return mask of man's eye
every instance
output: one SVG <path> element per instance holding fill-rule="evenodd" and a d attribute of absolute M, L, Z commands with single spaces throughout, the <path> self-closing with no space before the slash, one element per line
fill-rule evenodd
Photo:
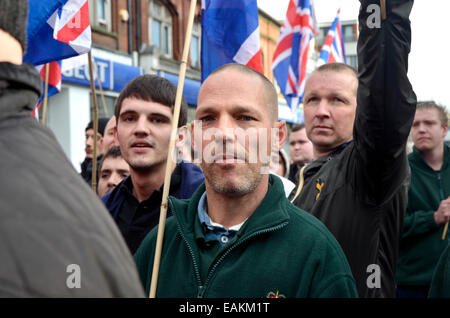
<path fill-rule="evenodd" d="M 317 98 L 315 97 L 310 97 L 306 99 L 305 104 L 311 103 L 317 101 Z"/>
<path fill-rule="evenodd" d="M 208 115 L 209 116 L 204 116 L 199 119 L 203 122 L 209 122 L 213 120 L 213 117 Z"/>
<path fill-rule="evenodd" d="M 241 115 L 240 117 L 239 115 L 239 119 L 243 121 L 252 121 L 256 119 L 250 116 L 245 115 Z"/>
<path fill-rule="evenodd" d="M 159 118 L 152 118 L 151 121 L 153 123 L 160 124 L 162 123 L 166 123 L 167 121 L 165 119 Z"/>
<path fill-rule="evenodd" d="M 123 116 L 123 121 L 127 122 L 131 122 L 134 121 L 135 117 L 134 119 L 134 116 L 125 116 L 124 118 Z"/>

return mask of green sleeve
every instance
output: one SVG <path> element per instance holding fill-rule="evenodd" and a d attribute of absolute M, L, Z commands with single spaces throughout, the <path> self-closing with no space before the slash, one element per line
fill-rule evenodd
<path fill-rule="evenodd" d="M 434 211 L 430 210 L 428 211 L 420 210 L 411 212 L 407 211 L 404 221 L 402 238 L 404 238 L 415 235 L 420 235 L 432 231 L 436 230 L 439 226 L 435 223 L 434 216 Z"/>
<path fill-rule="evenodd" d="M 429 293 L 428 298 L 450 298 L 450 245 L 444 251 L 441 256 L 435 269 L 433 276 Z"/>
<path fill-rule="evenodd" d="M 153 267 L 154 251 L 156 243 L 155 235 L 150 235 L 154 232 L 152 230 L 146 237 L 134 255 L 134 260 L 135 260 L 141 282 L 145 290 L 147 297 L 149 294 L 151 279 Z"/>

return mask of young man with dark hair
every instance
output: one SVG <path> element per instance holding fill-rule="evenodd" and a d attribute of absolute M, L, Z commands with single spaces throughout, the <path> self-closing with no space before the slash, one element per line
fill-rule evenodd
<path fill-rule="evenodd" d="M 142 75 L 131 81 L 121 92 L 115 106 L 115 115 L 117 122 L 115 130 L 115 143 L 120 145 L 122 156 L 129 165 L 130 169 L 130 176 L 125 179 L 102 199 L 111 213 L 123 235 L 131 252 L 135 252 L 146 235 L 159 221 L 160 207 L 168 153 L 168 148 L 171 130 L 176 92 L 176 88 L 169 80 L 153 75 Z M 177 164 L 173 161 L 170 194 L 178 198 L 184 199 L 189 198 L 203 181 L 203 174 L 198 167 L 190 163 L 182 161 Z M 187 135 L 187 103 L 183 97 L 178 126 L 178 143 L 183 144 Z"/>
<path fill-rule="evenodd" d="M 99 177 L 97 191 L 100 198 L 113 189 L 124 179 L 130 174 L 129 170 L 129 166 L 127 162 L 123 159 L 119 147 L 112 147 L 104 154 L 101 160 L 99 167 Z"/>
<path fill-rule="evenodd" d="M 414 144 L 412 153 L 408 156 L 409 163 L 411 170 L 411 182 L 408 197 L 408 203 L 400 246 L 396 277 L 397 285 L 397 298 L 425 298 L 428 293 L 435 267 L 441 254 L 449 243 L 449 235 L 443 240 L 441 239 L 445 223 L 450 220 L 450 147 L 444 143 L 448 130 L 448 118 L 445 108 L 433 102 L 422 102 L 417 104 L 417 108 L 411 131 L 412 140 Z"/>
<path fill-rule="evenodd" d="M 170 208 L 174 215 L 167 222 L 158 283 L 157 297 L 217 297 L 221 298 L 302 297 L 354 297 L 358 294 L 346 259 L 339 245 L 328 230 L 315 218 L 291 204 L 286 197 L 281 179 L 268 172 L 271 153 L 281 148 L 286 139 L 286 126 L 284 121 L 278 121 L 276 89 L 264 76 L 246 66 L 238 64 L 227 64 L 213 72 L 203 83 L 199 92 L 196 119 L 192 125 L 193 146 L 201 155 L 201 166 L 205 176 L 205 183 L 198 189 L 190 200 L 180 200 L 170 197 Z M 157 227 L 147 237 L 135 255 L 142 282 L 148 293 L 151 280 Z M 256 142 L 249 142 L 255 137 Z"/>
<path fill-rule="evenodd" d="M 22 64 L 23 53 L 26 47 L 26 28 L 28 1 L 20 0 L 2 0 L 0 14 L 0 142 L 2 149 L 0 160 L 0 238 L 0 297 L 141 297 L 143 293 L 133 260 L 120 234 L 106 209 L 75 171 L 51 131 L 42 125 L 31 115 L 42 89 L 42 80 L 33 65 Z"/>
<path fill-rule="evenodd" d="M 386 1 L 386 18 L 378 28 L 371 28 L 366 22 L 372 18 L 370 7 L 380 3 L 376 0 L 360 0 L 358 50 L 359 72 L 347 65 L 339 63 L 324 64 L 315 70 L 306 81 L 303 100 L 307 136 L 313 144 L 314 161 L 300 171 L 299 186 L 293 192 L 293 203 L 321 220 L 335 236 L 345 252 L 355 278 L 360 297 L 395 297 L 395 273 L 398 251 L 398 243 L 401 237 L 404 214 L 406 210 L 409 173 L 405 147 L 415 112 L 416 98 L 407 76 L 408 55 L 410 50 L 411 30 L 409 15 L 413 4 L 412 0 Z"/>

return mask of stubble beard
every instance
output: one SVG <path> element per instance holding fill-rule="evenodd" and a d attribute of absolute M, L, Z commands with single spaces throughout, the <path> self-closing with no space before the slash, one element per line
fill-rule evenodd
<path fill-rule="evenodd" d="M 201 166 L 208 184 L 217 193 L 230 197 L 241 197 L 249 193 L 254 191 L 261 181 L 263 174 L 261 174 L 259 165 L 248 164 L 236 180 L 229 180 L 229 178 L 223 177 L 220 176 L 215 168 L 214 164 L 203 164 Z M 233 167 L 219 168 L 218 169 L 231 171 L 238 167 L 234 166 Z"/>

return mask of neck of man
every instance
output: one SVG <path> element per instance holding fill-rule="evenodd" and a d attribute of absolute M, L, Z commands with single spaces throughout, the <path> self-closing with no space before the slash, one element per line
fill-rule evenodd
<path fill-rule="evenodd" d="M 269 174 L 264 174 L 261 179 L 257 187 L 252 191 L 242 196 L 236 197 L 231 197 L 214 191 L 208 184 L 207 180 L 205 180 L 208 214 L 212 221 L 220 224 L 228 229 L 231 227 L 242 223 L 254 213 L 257 208 L 261 203 L 266 195 L 268 190 L 268 186 Z"/>
<path fill-rule="evenodd" d="M 147 199 L 151 196 L 154 191 L 160 189 L 164 182 L 166 170 L 166 162 L 153 166 L 149 169 L 145 170 L 136 170 L 130 167 L 130 175 L 133 187 L 133 194 L 139 202 L 141 202 Z M 175 161 L 172 166 L 171 174 L 175 168 L 176 164 Z"/>
<path fill-rule="evenodd" d="M 0 41 L 2 48 L 0 51 L 0 62 L 7 62 L 19 65 L 23 64 L 22 63 L 23 51 L 21 46 L 19 42 L 8 33 L 0 29 Z"/>
<path fill-rule="evenodd" d="M 438 171 L 440 170 L 443 164 L 444 160 L 444 148 L 442 143 L 440 146 L 432 149 L 421 151 L 422 154 L 424 158 L 427 163 L 433 170 Z"/>

